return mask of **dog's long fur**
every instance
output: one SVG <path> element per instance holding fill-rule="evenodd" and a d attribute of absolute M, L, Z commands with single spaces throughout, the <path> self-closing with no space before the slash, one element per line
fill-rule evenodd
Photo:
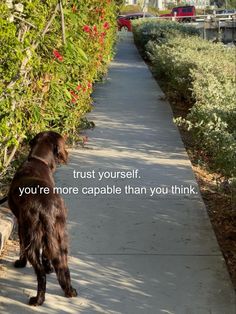
<path fill-rule="evenodd" d="M 40 305 L 45 301 L 46 281 L 46 273 L 52 272 L 52 264 L 56 272 L 59 283 L 64 292 L 66 297 L 72 297 L 77 295 L 76 291 L 71 285 L 70 273 L 67 262 L 68 246 L 68 241 L 66 229 L 66 220 L 67 210 L 61 197 L 53 191 L 54 184 L 53 173 L 56 168 L 56 164 L 67 163 L 68 154 L 65 148 L 65 142 L 62 136 L 57 133 L 50 131 L 40 133 L 33 138 L 30 143 L 31 149 L 27 160 L 16 173 L 11 184 L 8 196 L 8 201 L 10 208 L 16 217 L 18 222 L 18 229 L 20 244 L 20 258 L 15 263 L 15 267 L 25 267 L 28 260 L 32 265 L 37 276 L 38 286 L 36 297 L 29 298 L 29 305 Z M 49 194 L 42 193 L 32 194 L 24 194 L 20 197 L 20 189 L 25 188 L 48 188 Z"/>

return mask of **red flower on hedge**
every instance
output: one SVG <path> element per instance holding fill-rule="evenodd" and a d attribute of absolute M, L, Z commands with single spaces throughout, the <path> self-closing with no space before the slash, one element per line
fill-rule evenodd
<path fill-rule="evenodd" d="M 92 87 L 92 83 L 90 82 L 89 81 L 87 87 L 88 85 L 88 89 L 91 89 Z"/>
<path fill-rule="evenodd" d="M 90 26 L 86 25 L 84 25 L 83 30 L 84 32 L 89 33 L 91 32 Z"/>
<path fill-rule="evenodd" d="M 110 28 L 110 24 L 106 21 L 103 25 L 104 29 L 109 29 Z"/>
<path fill-rule="evenodd" d="M 76 103 L 78 98 L 78 95 L 72 90 L 71 89 L 70 93 L 72 97 L 72 100 L 71 98 L 72 103 Z"/>
<path fill-rule="evenodd" d="M 102 36 L 100 37 L 99 38 L 99 42 L 102 46 L 104 43 L 104 37 Z"/>
<path fill-rule="evenodd" d="M 78 91 L 82 88 L 82 87 L 79 83 L 76 88 Z"/>
<path fill-rule="evenodd" d="M 97 31 L 97 27 L 98 26 L 94 25 L 93 30 L 96 34 L 98 30 Z"/>
<path fill-rule="evenodd" d="M 53 50 L 53 54 L 58 61 L 62 62 L 63 60 L 63 56 L 57 51 L 59 50 Z"/>

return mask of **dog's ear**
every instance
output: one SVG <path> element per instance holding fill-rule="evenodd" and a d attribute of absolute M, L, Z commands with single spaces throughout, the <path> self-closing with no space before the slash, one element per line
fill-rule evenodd
<path fill-rule="evenodd" d="M 53 153 L 58 163 L 67 163 L 68 158 L 68 154 L 66 150 L 65 151 L 64 143 L 62 146 L 62 143 L 61 143 L 54 145 L 53 152 Z"/>
<path fill-rule="evenodd" d="M 57 157 L 58 157 L 59 154 L 58 145 L 54 145 L 53 152 L 54 156 Z"/>
<path fill-rule="evenodd" d="M 41 132 L 37 134 L 34 138 L 30 140 L 29 144 L 31 149 L 37 144 L 38 140 L 44 136 L 43 132 Z"/>

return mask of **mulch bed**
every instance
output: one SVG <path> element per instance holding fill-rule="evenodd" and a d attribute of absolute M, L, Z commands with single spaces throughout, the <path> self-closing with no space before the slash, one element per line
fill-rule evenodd
<path fill-rule="evenodd" d="M 224 192 L 218 188 L 216 183 L 214 183 L 213 175 L 197 166 L 192 166 L 199 185 L 203 199 L 205 203 L 208 213 L 220 247 L 226 262 L 233 284 L 236 290 L 236 195 L 235 191 L 228 191 Z"/>

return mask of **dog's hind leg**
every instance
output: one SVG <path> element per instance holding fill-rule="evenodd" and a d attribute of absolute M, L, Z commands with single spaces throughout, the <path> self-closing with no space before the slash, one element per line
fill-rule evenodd
<path fill-rule="evenodd" d="M 42 262 L 44 269 L 47 275 L 48 274 L 49 274 L 53 272 L 53 266 L 51 264 L 50 260 L 47 258 L 45 253 L 44 252 L 43 250 L 42 255 Z"/>
<path fill-rule="evenodd" d="M 77 291 L 71 286 L 71 282 L 70 273 L 67 262 L 67 254 L 64 254 L 62 253 L 59 258 L 54 258 L 52 261 L 53 265 L 57 275 L 58 281 L 61 287 L 64 292 L 66 297 L 68 297 L 68 298 L 77 296 Z"/>
<path fill-rule="evenodd" d="M 24 248 L 22 236 L 23 233 L 21 233 L 25 231 L 21 229 L 20 225 L 18 225 L 18 231 L 20 246 L 20 255 L 19 259 L 15 261 L 14 266 L 14 267 L 18 268 L 22 268 L 26 266 L 27 262 L 27 260 Z"/>
<path fill-rule="evenodd" d="M 37 278 L 38 285 L 37 290 L 37 294 L 35 297 L 31 297 L 29 301 L 29 305 L 35 305 L 33 306 L 42 305 L 45 299 L 46 285 L 46 273 L 43 265 L 40 260 L 40 254 L 39 250 L 35 250 L 35 252 L 30 251 L 32 252 L 29 254 L 27 254 L 28 259 L 29 261 L 32 265 L 36 274 Z"/>

